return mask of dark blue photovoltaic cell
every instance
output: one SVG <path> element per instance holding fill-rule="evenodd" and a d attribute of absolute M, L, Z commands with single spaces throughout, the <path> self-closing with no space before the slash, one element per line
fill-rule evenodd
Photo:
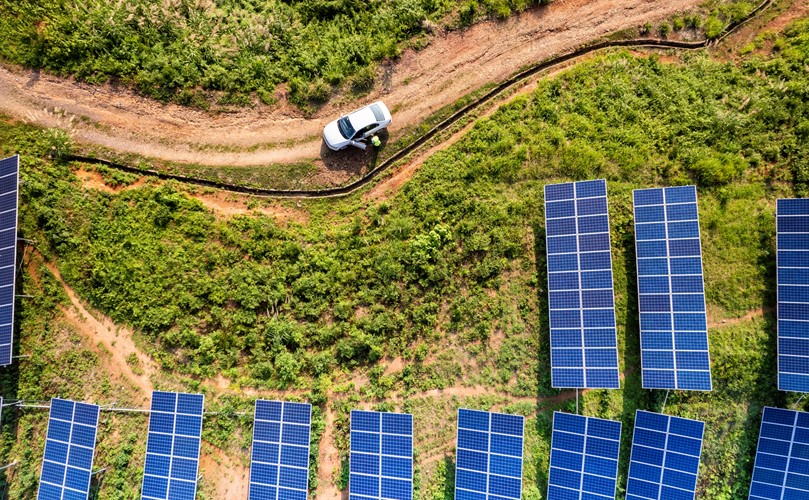
<path fill-rule="evenodd" d="M 704 431 L 704 422 L 638 410 L 636 414 L 626 492 L 626 500 L 694 500 Z"/>
<path fill-rule="evenodd" d="M 276 500 L 276 498 L 294 500 L 307 500 L 308 489 L 309 453 L 311 419 L 311 404 L 304 403 L 256 400 L 255 410 L 249 496 L 249 500 Z"/>
<path fill-rule="evenodd" d="M 809 392 L 809 302 L 809 199 L 778 199 L 777 204 L 777 261 L 778 305 L 777 313 L 778 337 L 778 386 L 781 391 Z"/>
<path fill-rule="evenodd" d="M 458 409 L 457 454 L 456 461 L 455 500 L 461 499 L 501 500 L 521 498 L 524 421 L 523 416 L 464 409 Z"/>
<path fill-rule="evenodd" d="M 706 315 L 696 189 L 694 186 L 634 190 L 635 228 L 643 388 L 654 389 L 711 390 L 712 385 L 708 349 Z"/>
<path fill-rule="evenodd" d="M 551 345 L 552 386 L 560 388 L 618 388 L 619 384 L 612 270 L 606 184 L 604 179 L 545 186 L 545 205 Z"/>
<path fill-rule="evenodd" d="M 764 407 L 753 474 L 749 495 L 749 500 L 762 500 L 805 499 L 809 498 L 809 413 L 768 407 Z"/>
<path fill-rule="evenodd" d="M 382 500 L 412 500 L 413 460 L 413 415 L 406 414 L 353 410 L 351 414 L 349 480 L 349 500 L 377 499 Z"/>
<path fill-rule="evenodd" d="M 621 427 L 620 422 L 558 412 L 554 412 L 547 500 L 587 499 L 615 498 Z"/>
<path fill-rule="evenodd" d="M 18 200 L 19 156 L 8 158 L 0 160 L 0 366 L 10 365 L 12 361 L 12 347 L 15 285 L 17 222 Z"/>
<path fill-rule="evenodd" d="M 88 499 L 99 414 L 99 406 L 53 398 L 51 404 L 41 478 L 37 498 L 41 500 L 54 499 Z"/>
<path fill-rule="evenodd" d="M 193 500 L 196 494 L 204 399 L 204 395 L 171 392 L 153 391 L 152 395 L 143 482 L 141 498 L 153 500 Z"/>

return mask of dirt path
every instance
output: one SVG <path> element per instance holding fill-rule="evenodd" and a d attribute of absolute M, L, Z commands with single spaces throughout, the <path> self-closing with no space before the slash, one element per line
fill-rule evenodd
<path fill-rule="evenodd" d="M 333 434 L 335 417 L 333 409 L 327 404 L 325 410 L 325 427 L 320 443 L 318 461 L 319 466 L 318 471 L 318 488 L 315 497 L 319 499 L 338 499 L 344 496 L 335 484 L 336 474 L 340 466 L 340 459 L 339 452 L 334 444 Z M 347 499 L 347 492 L 345 496 Z"/>
<path fill-rule="evenodd" d="M 335 116 L 356 106 L 356 102 L 335 102 L 324 107 L 313 117 L 307 118 L 283 100 L 273 107 L 259 105 L 229 113 L 210 113 L 173 105 L 164 105 L 136 95 L 127 89 L 107 85 L 98 87 L 58 78 L 38 72 L 0 68 L 0 111 L 46 126 L 70 129 L 78 140 L 126 153 L 133 153 L 170 161 L 239 166 L 260 165 L 318 159 L 321 153 L 320 133 L 324 124 Z M 670 0 L 666 2 L 643 0 L 557 0 L 549 6 L 535 8 L 503 21 L 481 23 L 469 29 L 435 36 L 427 47 L 419 51 L 407 50 L 395 64 L 389 77 L 362 101 L 369 101 L 382 97 L 394 112 L 394 122 L 390 129 L 393 140 L 402 128 L 417 124 L 431 113 L 488 83 L 501 81 L 520 68 L 621 29 L 659 20 L 677 12 L 696 7 L 703 0 Z"/>
<path fill-rule="evenodd" d="M 113 376 L 125 378 L 140 390 L 146 401 L 150 398 L 154 387 L 150 377 L 158 372 L 158 368 L 151 358 L 142 353 L 135 345 L 132 339 L 132 332 L 125 328 L 117 326 L 108 319 L 99 320 L 86 309 L 74 292 L 63 280 L 56 266 L 50 263 L 44 264 L 63 287 L 71 302 L 71 307 L 61 307 L 65 316 L 79 331 L 81 335 L 88 339 L 94 344 L 101 344 L 110 354 L 112 361 L 109 365 Z M 138 370 L 137 374 L 126 360 L 133 355 L 138 358 Z"/>

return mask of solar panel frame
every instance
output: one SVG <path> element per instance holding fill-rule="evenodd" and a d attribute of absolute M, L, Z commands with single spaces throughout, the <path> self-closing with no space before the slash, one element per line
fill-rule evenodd
<path fill-rule="evenodd" d="M 520 500 L 522 492 L 523 449 L 524 443 L 524 416 L 459 408 L 457 416 L 455 496 L 455 500 Z"/>
<path fill-rule="evenodd" d="M 412 500 L 413 480 L 413 414 L 352 410 L 350 416 L 349 492 L 349 500 Z"/>
<path fill-rule="evenodd" d="M 809 464 L 806 459 L 809 448 L 809 413 L 766 406 L 763 410 L 755 459 L 748 500 L 795 499 L 809 499 Z"/>
<path fill-rule="evenodd" d="M 701 456 L 705 425 L 702 421 L 644 411 L 636 410 L 625 500 L 694 500 Z"/>
<path fill-rule="evenodd" d="M 51 402 L 40 481 L 37 493 L 37 500 L 88 499 L 90 489 L 100 407 L 97 405 L 53 398 Z"/>
<path fill-rule="evenodd" d="M 249 500 L 307 500 L 310 457 L 311 415 L 311 405 L 307 403 L 256 400 L 255 409 L 249 490 Z"/>
<path fill-rule="evenodd" d="M 804 198 L 776 200 L 777 246 L 777 317 L 778 389 L 783 391 L 802 392 L 809 392 L 809 275 L 809 198 Z"/>
<path fill-rule="evenodd" d="M 546 256 L 548 283 L 552 386 L 556 388 L 600 388 L 615 389 L 620 387 L 609 215 L 605 179 L 545 185 Z"/>
<path fill-rule="evenodd" d="M 0 249 L 0 366 L 9 366 L 12 362 L 14 318 L 15 308 L 17 233 L 18 220 L 19 156 L 15 156 L 0 160 L 0 240 L 4 246 Z M 14 233 L 10 236 L 5 236 L 7 232 Z"/>
<path fill-rule="evenodd" d="M 636 258 L 641 347 L 642 386 L 647 389 L 712 390 L 702 254 L 696 186 L 678 186 L 675 187 L 633 190 Z"/>
<path fill-rule="evenodd" d="M 622 424 L 618 421 L 576 415 L 558 411 L 554 413 L 553 421 L 547 495 L 548 500 L 592 499 L 615 498 L 617 482 Z"/>
<path fill-rule="evenodd" d="M 200 454 L 204 399 L 203 394 L 194 394 L 174 392 L 153 391 L 152 395 L 141 498 L 145 500 L 193 500 L 196 494 Z"/>

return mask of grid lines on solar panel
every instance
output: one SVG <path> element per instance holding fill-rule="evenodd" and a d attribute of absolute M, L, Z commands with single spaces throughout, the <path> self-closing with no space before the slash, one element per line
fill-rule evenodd
<path fill-rule="evenodd" d="M 626 500 L 694 500 L 704 431 L 704 422 L 638 410 L 636 414 L 626 492 Z"/>
<path fill-rule="evenodd" d="M 545 208 L 551 353 L 552 386 L 558 388 L 616 388 L 620 387 L 618 367 L 617 338 L 616 334 L 610 232 L 607 204 L 606 182 L 601 180 L 545 185 Z"/>
<path fill-rule="evenodd" d="M 459 409 L 458 413 L 455 500 L 501 500 L 512 499 L 517 500 L 521 498 L 523 451 L 524 416 L 465 409 Z"/>
<path fill-rule="evenodd" d="M 554 412 L 547 500 L 603 500 L 615 498 L 620 444 L 621 422 L 558 412 Z"/>
<path fill-rule="evenodd" d="M 777 286 L 778 302 L 777 315 L 778 337 L 778 388 L 784 391 L 809 392 L 809 199 L 777 199 Z"/>
<path fill-rule="evenodd" d="M 154 391 L 152 396 L 144 473 L 141 498 L 152 500 L 193 500 L 196 494 L 204 399 L 203 395 L 172 392 Z"/>
<path fill-rule="evenodd" d="M 251 461 L 249 500 L 307 500 L 309 463 L 311 416 L 311 404 L 305 403 L 256 400 Z"/>
<path fill-rule="evenodd" d="M 350 414 L 349 500 L 412 500 L 413 460 L 413 422 L 412 415 L 408 414 L 354 410 Z"/>
<path fill-rule="evenodd" d="M 0 160 L 0 366 L 6 366 L 12 363 L 15 283 L 18 198 L 19 156 L 8 158 Z"/>
<path fill-rule="evenodd" d="M 641 347 L 642 385 L 648 389 L 712 390 L 709 353 L 696 187 L 692 186 L 675 187 L 634 190 L 634 204 Z"/>
<path fill-rule="evenodd" d="M 749 500 L 780 500 L 805 499 L 809 498 L 809 413 L 769 407 L 764 407 L 752 480 L 749 495 Z"/>
<path fill-rule="evenodd" d="M 41 477 L 37 496 L 38 500 L 68 500 L 87 499 L 89 495 L 93 460 L 98 425 L 99 407 L 95 405 L 54 398 L 51 402 Z"/>

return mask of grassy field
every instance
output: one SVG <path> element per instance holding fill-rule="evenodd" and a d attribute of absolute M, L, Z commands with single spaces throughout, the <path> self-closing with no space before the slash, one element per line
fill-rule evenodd
<path fill-rule="evenodd" d="M 205 421 L 205 454 L 225 454 L 245 463 L 250 433 L 249 417 L 235 415 L 251 407 L 247 387 L 262 391 L 289 390 L 316 405 L 317 441 L 329 411 L 334 417 L 335 443 L 346 454 L 348 410 L 358 407 L 411 411 L 415 414 L 417 439 L 416 499 L 452 499 L 454 411 L 459 406 L 510 411 L 528 416 L 523 498 L 534 500 L 545 496 L 551 411 L 575 409 L 573 399 L 550 388 L 542 188 L 548 182 L 600 177 L 608 180 L 621 367 L 625 376 L 621 390 L 587 392 L 580 402 L 583 414 L 619 419 L 624 423 L 621 477 L 625 475 L 634 409 L 661 410 L 665 393 L 641 389 L 631 189 L 696 182 L 699 187 L 714 392 L 672 392 L 665 412 L 707 422 L 699 498 L 720 500 L 746 498 L 761 406 L 794 404 L 798 397 L 775 391 L 774 264 L 774 199 L 809 195 L 809 22 L 803 21 L 786 30 L 782 38 L 749 52 L 739 64 L 713 61 L 707 54 L 687 54 L 673 63 L 617 51 L 583 63 L 518 98 L 475 126 L 459 143 L 435 155 L 390 199 L 368 202 L 358 195 L 342 200 L 304 201 L 286 206 L 308 222 L 282 221 L 259 214 L 218 219 L 185 185 L 151 182 L 115 193 L 83 188 L 75 173 L 86 166 L 49 160 L 54 134 L 5 120 L 0 123 L 0 153 L 22 153 L 21 236 L 37 240 L 33 264 L 38 282 L 24 272 L 23 289 L 35 297 L 20 304 L 20 352 L 33 356 L 0 375 L 5 397 L 41 401 L 57 395 L 106 403 L 139 404 L 136 396 L 105 375 L 104 358 L 60 319 L 61 288 L 42 268 L 39 255 L 58 264 L 61 275 L 91 306 L 141 333 L 145 348 L 164 369 L 156 386 L 206 392 L 210 410 L 223 412 Z M 131 498 L 139 489 L 143 450 L 144 417 L 105 413 L 96 465 L 108 468 L 98 498 Z M 4 417 L 0 462 L 21 461 L 10 478 L 11 498 L 34 498 L 46 413 L 26 408 Z M 203 498 L 211 498 L 213 471 L 203 470 Z M 207 381 L 221 375 L 230 381 L 227 389 L 215 388 Z M 131 183 L 106 172 L 111 183 Z"/>
<path fill-rule="evenodd" d="M 119 78 L 152 97 L 206 107 L 211 99 L 202 90 L 218 91 L 219 104 L 248 104 L 254 94 L 266 103 L 272 103 L 276 84 L 287 83 L 291 100 L 302 106 L 327 100 L 333 86 L 344 84 L 355 92 L 367 91 L 374 83 L 376 62 L 397 57 L 405 47 L 423 45 L 428 32 L 438 26 L 462 27 L 486 16 L 505 17 L 543 0 L 398 0 L 386 1 L 334 0 L 261 1 L 227 0 L 133 0 L 114 2 L 95 0 L 79 3 L 66 0 L 3 0 L 0 4 L 0 56 L 8 61 L 76 76 L 93 83 Z"/>
<path fill-rule="evenodd" d="M 372 88 L 377 74 L 376 64 L 398 57 L 405 48 L 425 46 L 434 30 L 463 28 L 485 18 L 503 18 L 537 4 L 547 4 L 552 0 L 269 0 L 124 0 L 112 2 L 103 0 L 0 0 L 0 60 L 71 76 L 94 84 L 109 81 L 131 85 L 152 98 L 206 108 L 218 105 L 245 105 L 257 101 L 273 104 L 278 84 L 285 84 L 290 100 L 307 111 L 326 101 L 337 87 L 359 96 Z M 746 0 L 711 0 L 699 14 L 692 13 L 647 29 L 663 36 L 687 26 L 703 29 L 710 36 L 718 35 L 727 22 L 744 16 L 753 6 Z"/>

